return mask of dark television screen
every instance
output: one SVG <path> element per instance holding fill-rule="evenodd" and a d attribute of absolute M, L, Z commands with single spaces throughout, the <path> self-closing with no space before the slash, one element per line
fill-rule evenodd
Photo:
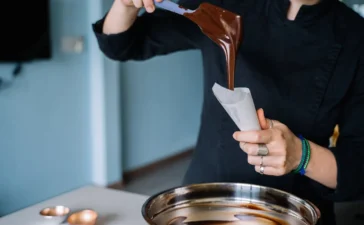
<path fill-rule="evenodd" d="M 42 0 L 30 1 L 26 0 L 16 1 L 1 1 L 0 6 L 0 62 L 23 62 L 40 59 L 47 59 L 51 58 L 51 48 L 50 25 L 50 15 L 49 0 Z"/>

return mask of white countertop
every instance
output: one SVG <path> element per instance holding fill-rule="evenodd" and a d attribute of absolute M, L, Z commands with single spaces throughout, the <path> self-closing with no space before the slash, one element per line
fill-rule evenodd
<path fill-rule="evenodd" d="M 0 225 L 46 225 L 51 224 L 49 220 L 42 218 L 39 214 L 40 210 L 46 207 L 58 205 L 63 205 L 68 207 L 72 210 L 77 210 L 86 208 L 95 210 L 99 215 L 97 225 L 143 225 L 147 224 L 144 220 L 141 214 L 141 208 L 143 204 L 148 197 L 132 193 L 98 187 L 92 186 L 87 186 L 61 195 L 56 197 L 0 218 Z"/>

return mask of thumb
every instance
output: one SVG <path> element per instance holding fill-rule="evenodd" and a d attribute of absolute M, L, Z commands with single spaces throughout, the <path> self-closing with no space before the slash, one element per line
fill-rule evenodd
<path fill-rule="evenodd" d="M 268 119 L 265 118 L 264 112 L 265 111 L 261 108 L 257 110 L 257 114 L 259 122 L 260 125 L 263 130 L 268 129 L 269 129 L 270 126 L 269 123 Z"/>

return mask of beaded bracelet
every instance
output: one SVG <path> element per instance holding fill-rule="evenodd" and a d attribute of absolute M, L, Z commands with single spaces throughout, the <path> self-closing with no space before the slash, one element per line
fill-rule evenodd
<path fill-rule="evenodd" d="M 311 153 L 310 145 L 308 141 L 301 135 L 299 135 L 300 140 L 301 138 L 302 146 L 302 155 L 300 163 L 297 168 L 292 172 L 296 173 L 300 173 L 301 175 L 305 175 L 308 164 L 310 159 Z"/>

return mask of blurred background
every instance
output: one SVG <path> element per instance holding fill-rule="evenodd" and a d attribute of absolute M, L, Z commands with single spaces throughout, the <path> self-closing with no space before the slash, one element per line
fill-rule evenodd
<path fill-rule="evenodd" d="M 202 103 L 202 73 L 201 54 L 196 51 L 187 51 L 155 58 L 144 62 L 117 63 L 106 58 L 101 54 L 90 25 L 102 17 L 109 8 L 113 0 L 37 0 L 38 3 L 30 2 L 28 6 L 43 8 L 42 12 L 30 15 L 17 26 L 2 30 L 0 52 L 0 217 L 49 198 L 85 185 L 93 184 L 150 195 L 162 190 L 179 185 L 187 167 L 198 133 Z M 364 205 L 359 202 L 337 204 L 339 224 L 363 224 L 363 216 L 359 214 Z M 19 65 L 19 59 L 12 56 L 11 46 L 34 45 L 38 46 L 29 54 L 24 54 L 22 59 L 37 58 Z M 344 2 L 364 17 L 364 0 L 347 0 Z M 12 18 L 5 14 L 0 16 L 2 27 Z M 40 40 L 26 39 L 30 36 L 39 37 L 39 33 L 45 34 Z M 13 9 L 7 10 L 4 5 L 5 10 L 15 13 Z M 167 71 L 163 64 L 169 65 Z"/>

